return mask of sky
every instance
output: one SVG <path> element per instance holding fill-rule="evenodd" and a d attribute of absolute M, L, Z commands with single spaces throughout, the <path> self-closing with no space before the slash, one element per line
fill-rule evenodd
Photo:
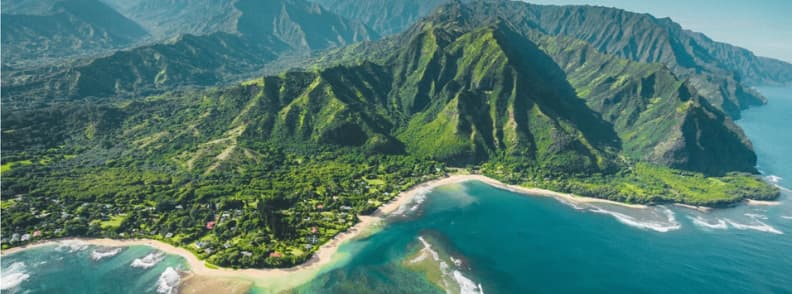
<path fill-rule="evenodd" d="M 749 49 L 759 56 L 771 57 L 792 63 L 792 0 L 525 0 L 528 2 L 538 4 L 585 4 L 619 8 L 631 11 L 651 14 L 659 18 L 664 17 L 669 17 L 687 29 L 703 33 L 716 41 L 728 43 Z"/>

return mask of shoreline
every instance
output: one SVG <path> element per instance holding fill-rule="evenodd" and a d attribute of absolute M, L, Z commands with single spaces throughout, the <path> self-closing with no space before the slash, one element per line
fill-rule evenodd
<path fill-rule="evenodd" d="M 767 201 L 759 200 L 747 199 L 745 202 L 746 205 L 753 206 L 776 206 L 781 205 L 781 201 Z"/>
<path fill-rule="evenodd" d="M 343 258 L 337 254 L 341 245 L 357 238 L 364 236 L 384 222 L 386 218 L 404 206 L 411 203 L 415 197 L 433 189 L 442 186 L 470 181 L 479 181 L 494 187 L 527 196 L 544 197 L 550 197 L 579 204 L 586 203 L 603 203 L 638 209 L 644 209 L 649 206 L 638 204 L 630 204 L 597 198 L 585 197 L 536 188 L 530 188 L 506 184 L 491 178 L 482 175 L 466 174 L 455 174 L 421 183 L 401 193 L 388 202 L 381 206 L 369 216 L 358 215 L 359 222 L 345 231 L 340 233 L 319 248 L 309 260 L 302 264 L 289 268 L 240 269 L 222 268 L 210 268 L 206 266 L 205 262 L 188 250 L 161 241 L 149 239 L 126 239 L 122 240 L 102 238 L 68 238 L 38 241 L 24 246 L 2 250 L 1 255 L 6 256 L 26 250 L 39 247 L 57 244 L 61 242 L 81 242 L 93 245 L 107 247 L 148 246 L 172 255 L 177 255 L 183 257 L 189 267 L 189 273 L 195 276 L 211 278 L 242 279 L 262 286 L 281 285 L 285 288 L 298 286 L 310 280 L 328 265 Z M 283 285 L 285 280 L 287 285 Z"/>
<path fill-rule="evenodd" d="M 547 197 L 570 201 L 577 204 L 590 203 L 603 203 L 637 209 L 646 209 L 648 205 L 638 204 L 630 204 L 610 200 L 557 192 L 538 188 L 531 188 L 506 184 L 494 179 L 482 175 L 470 174 L 455 174 L 418 184 L 403 192 L 381 206 L 370 215 L 358 215 L 359 222 L 342 232 L 320 247 L 311 259 L 302 264 L 289 268 L 243 269 L 238 270 L 227 268 L 210 269 L 205 266 L 203 261 L 199 259 L 190 251 L 158 240 L 150 239 L 71 238 L 63 238 L 37 241 L 26 245 L 2 250 L 0 254 L 4 256 L 39 247 L 53 245 L 62 242 L 77 241 L 99 246 L 114 247 L 136 246 L 140 245 L 152 247 L 170 254 L 183 256 L 188 260 L 192 270 L 244 272 L 250 270 L 292 273 L 297 270 L 302 270 L 320 264 L 324 264 L 337 250 L 340 245 L 361 235 L 413 200 L 417 196 L 429 190 L 442 186 L 470 181 L 479 181 L 496 188 L 528 196 Z M 748 200 L 748 205 L 776 205 L 778 202 Z M 683 204 L 674 204 L 683 207 L 693 207 Z"/>

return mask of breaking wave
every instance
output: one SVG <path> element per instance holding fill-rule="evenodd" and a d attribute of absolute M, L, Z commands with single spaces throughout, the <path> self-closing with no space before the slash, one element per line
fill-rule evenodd
<path fill-rule="evenodd" d="M 774 184 L 778 184 L 779 182 L 783 180 L 783 178 L 775 175 L 768 175 L 770 176 L 765 177 L 767 181 Z"/>
<path fill-rule="evenodd" d="M 115 248 L 113 249 L 106 250 L 104 251 L 100 251 L 99 249 L 91 251 L 91 257 L 94 261 L 98 261 L 105 258 L 114 256 L 121 252 L 123 248 Z"/>
<path fill-rule="evenodd" d="M 14 288 L 29 278 L 30 274 L 26 270 L 26 265 L 22 262 L 14 262 L 6 268 L 2 270 L 2 274 L 0 277 L 0 290 L 9 290 Z"/>
<path fill-rule="evenodd" d="M 767 216 L 759 214 L 747 213 L 744 214 L 744 215 L 754 219 L 758 219 L 767 220 L 768 218 Z"/>
<path fill-rule="evenodd" d="M 792 192 L 792 190 L 788 188 L 781 186 L 780 183 L 784 178 L 774 175 L 770 175 L 765 177 L 766 181 L 772 184 L 781 190 L 787 192 Z"/>
<path fill-rule="evenodd" d="M 165 257 L 164 253 L 157 251 L 148 254 L 142 258 L 138 258 L 134 260 L 130 265 L 133 267 L 146 269 L 150 268 L 154 266 L 164 259 Z"/>
<path fill-rule="evenodd" d="M 448 257 L 455 266 L 453 269 L 442 257 L 441 259 L 439 252 L 435 251 L 430 243 L 425 240 L 421 235 L 418 239 L 434 261 L 438 263 L 443 277 L 445 277 L 442 280 L 445 286 L 445 289 L 450 289 L 449 282 L 454 282 L 459 289 L 459 293 L 466 294 L 482 294 L 484 293 L 482 285 L 464 276 L 462 272 L 457 269 L 458 267 L 462 265 L 462 260 L 450 256 Z M 417 262 L 426 258 L 426 255 L 421 254 L 410 262 Z"/>
<path fill-rule="evenodd" d="M 399 206 L 399 208 L 392 214 L 397 215 L 403 215 L 417 211 L 426 199 L 427 195 L 431 190 L 427 188 L 419 188 L 415 192 L 416 194 L 411 200 Z"/>
<path fill-rule="evenodd" d="M 621 213 L 603 209 L 598 207 L 593 208 L 588 210 L 595 213 L 610 215 L 616 218 L 620 222 L 629 226 L 647 230 L 653 230 L 659 232 L 667 232 L 680 229 L 681 228 L 681 224 L 677 222 L 673 212 L 669 208 L 664 208 L 663 212 L 667 218 L 667 222 L 645 221 L 638 220 L 634 217 Z"/>
<path fill-rule="evenodd" d="M 723 230 L 728 229 L 728 225 L 726 221 L 722 219 L 717 219 L 715 223 L 712 223 L 700 216 L 692 217 L 693 216 L 688 216 L 692 221 L 694 225 L 707 229 L 716 229 Z"/>
<path fill-rule="evenodd" d="M 560 197 L 552 197 L 561 203 L 570 207 L 576 210 L 582 210 L 586 209 L 586 207 L 580 204 L 564 199 Z"/>
<path fill-rule="evenodd" d="M 453 275 L 454 279 L 458 285 L 460 290 L 460 294 L 484 294 L 483 288 L 480 283 L 478 284 L 464 276 L 460 271 L 454 269 Z"/>
<path fill-rule="evenodd" d="M 736 229 L 741 230 L 752 230 L 771 233 L 776 234 L 783 234 L 783 232 L 765 223 L 755 219 L 753 224 L 743 224 L 735 222 L 729 219 L 724 220 L 729 223 L 729 225 Z"/>
<path fill-rule="evenodd" d="M 178 286 L 180 282 L 180 275 L 173 267 L 169 267 L 159 276 L 157 283 L 157 293 L 166 294 L 176 294 L 178 290 Z"/>
<path fill-rule="evenodd" d="M 58 247 L 57 245 L 56 250 L 61 251 L 66 251 L 70 253 L 74 253 L 75 252 L 84 250 L 88 248 L 89 244 L 85 242 L 78 240 L 66 240 L 58 242 Z"/>
<path fill-rule="evenodd" d="M 781 216 L 781 218 L 786 219 L 792 219 L 792 216 Z"/>

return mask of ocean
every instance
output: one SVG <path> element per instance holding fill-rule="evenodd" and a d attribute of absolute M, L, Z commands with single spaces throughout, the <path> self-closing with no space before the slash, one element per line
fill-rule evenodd
<path fill-rule="evenodd" d="M 339 250 L 350 257 L 325 269 L 313 280 L 295 289 L 297 293 L 444 293 L 446 289 L 462 293 L 792 293 L 792 203 L 790 190 L 783 188 L 782 204 L 777 206 L 742 206 L 705 213 L 672 206 L 659 206 L 641 210 L 606 204 L 579 204 L 565 203 L 553 198 L 528 196 L 498 189 L 480 182 L 467 182 L 437 188 L 428 192 L 390 220 L 387 226 L 366 238 L 343 244 Z M 101 248 L 78 246 L 51 246 L 26 251 L 2 258 L 3 293 L 169 293 L 177 280 L 173 274 L 184 267 L 181 257 L 160 255 L 148 247 L 132 247 L 113 252 Z M 792 187 L 792 131 L 787 130 L 792 111 L 792 88 L 759 88 L 769 98 L 769 105 L 746 110 L 739 122 L 753 142 L 759 158 L 759 167 L 767 180 L 781 187 Z M 269 293 L 265 285 L 258 285 L 252 293 Z M 96 261 L 97 253 L 108 253 Z"/>
<path fill-rule="evenodd" d="M 80 242 L 62 242 L 58 244 L 29 249 L 2 258 L 2 293 L 59 293 L 66 294 L 75 293 L 176 293 L 180 279 L 179 272 L 186 269 L 185 260 L 179 256 L 167 255 L 148 246 L 134 246 L 123 248 L 107 248 L 90 245 Z"/>

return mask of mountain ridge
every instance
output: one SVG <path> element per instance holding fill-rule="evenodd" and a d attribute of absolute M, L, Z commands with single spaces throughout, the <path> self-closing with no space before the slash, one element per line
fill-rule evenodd
<path fill-rule="evenodd" d="M 443 3 L 454 2 L 480 8 L 479 13 L 492 15 L 501 14 L 518 26 L 536 29 L 549 34 L 571 36 L 588 42 L 603 53 L 614 54 L 636 61 L 665 63 L 683 78 L 690 77 L 699 90 L 716 106 L 724 110 L 735 118 L 739 118 L 739 112 L 747 107 L 764 104 L 764 98 L 744 84 L 792 84 L 792 64 L 767 58 L 760 58 L 745 49 L 713 41 L 702 34 L 689 32 L 667 18 L 659 19 L 647 14 L 634 13 L 619 9 L 594 6 L 550 6 L 536 5 L 514 1 L 434 1 L 440 8 Z M 381 15 L 389 19 L 388 23 L 400 23 L 398 14 L 388 13 L 389 5 L 371 5 L 369 9 L 361 9 L 348 0 L 323 0 L 319 2 L 342 15 L 363 21 L 370 19 L 374 15 Z M 412 19 L 428 14 L 429 9 L 424 9 L 406 17 Z M 406 1 L 402 6 L 415 6 L 417 1 Z M 652 34 L 641 35 L 641 32 L 653 32 L 654 37 L 646 38 Z M 651 47 L 661 43 L 666 49 Z M 399 31 L 407 28 L 397 27 L 389 30 Z"/>

